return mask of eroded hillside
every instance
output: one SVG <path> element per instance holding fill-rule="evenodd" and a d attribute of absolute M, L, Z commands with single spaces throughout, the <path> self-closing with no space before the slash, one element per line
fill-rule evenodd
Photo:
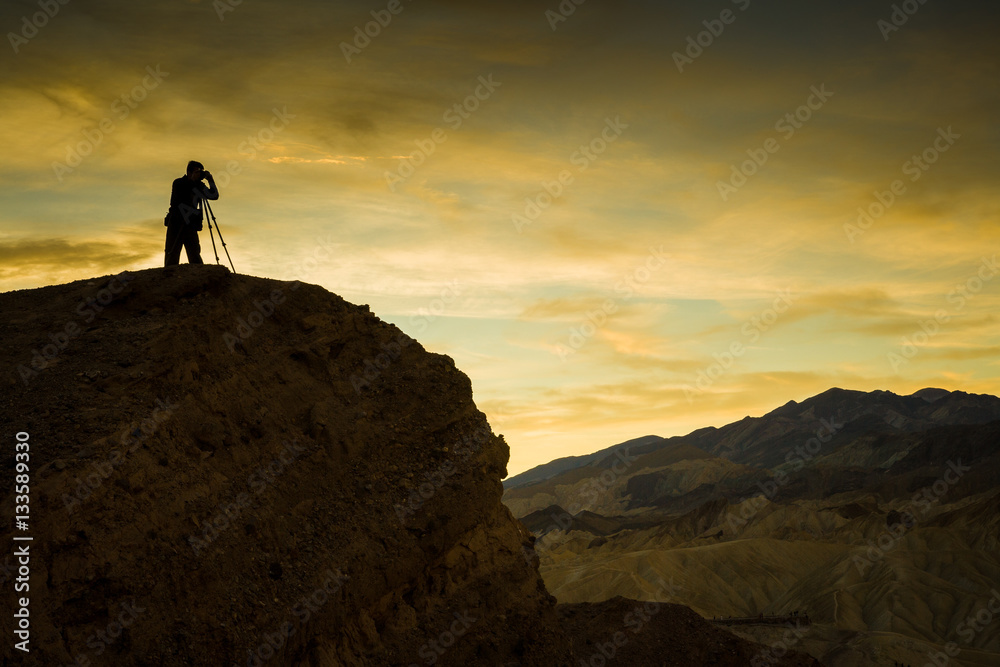
<path fill-rule="evenodd" d="M 652 594 L 663 577 L 674 577 L 680 591 L 675 599 L 707 617 L 809 612 L 813 624 L 797 645 L 832 667 L 888 663 L 923 664 L 942 651 L 952 665 L 984 666 L 1000 663 L 1000 491 L 1000 421 L 991 421 L 1000 398 L 927 390 L 910 397 L 832 390 L 801 404 L 791 403 L 763 417 L 667 440 L 647 438 L 546 477 L 529 471 L 522 482 L 508 480 L 505 502 L 536 536 L 546 586 L 562 602 L 595 602 L 616 595 L 641 599 Z M 739 630 L 759 641 L 771 640 L 767 628 Z M 975 617 L 990 621 L 970 633 Z M 754 462 L 773 461 L 771 468 Z"/>

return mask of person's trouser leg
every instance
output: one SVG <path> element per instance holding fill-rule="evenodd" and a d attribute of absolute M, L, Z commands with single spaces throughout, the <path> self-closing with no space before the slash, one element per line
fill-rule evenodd
<path fill-rule="evenodd" d="M 180 255 L 183 230 L 183 226 L 172 223 L 167 227 L 165 246 L 165 261 L 164 266 L 178 265 Z"/>
<path fill-rule="evenodd" d="M 204 264 L 200 254 L 200 245 L 198 232 L 192 229 L 185 230 L 184 244 L 188 260 L 190 264 Z"/>

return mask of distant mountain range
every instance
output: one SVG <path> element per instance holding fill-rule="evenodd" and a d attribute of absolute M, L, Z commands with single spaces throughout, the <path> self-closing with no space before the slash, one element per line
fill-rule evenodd
<path fill-rule="evenodd" d="M 834 388 L 800 403 L 792 401 L 763 416 L 670 438 L 650 436 L 623 442 L 590 455 L 560 459 L 507 479 L 504 502 L 535 536 L 547 587 L 563 602 L 596 602 L 619 595 L 643 600 L 657 578 L 674 576 L 691 594 L 684 602 L 703 615 L 747 616 L 808 610 L 815 622 L 802 647 L 827 665 L 923 664 L 957 637 L 960 613 L 973 612 L 1000 581 L 1000 560 L 997 556 L 1000 511 L 1000 397 L 926 388 L 906 397 L 883 391 L 867 393 Z M 950 665 L 1000 665 L 1000 622 L 977 634 Z"/>
<path fill-rule="evenodd" d="M 788 447 L 803 444 L 811 438 L 825 435 L 825 422 L 835 426 L 833 442 L 823 444 L 826 453 L 848 443 L 855 434 L 895 433 L 924 431 L 937 426 L 983 424 L 1000 419 L 1000 397 L 927 387 L 908 396 L 900 396 L 888 391 L 865 392 L 833 388 L 800 403 L 791 401 L 759 418 L 748 417 L 722 427 L 705 427 L 687 435 L 668 438 L 651 435 L 629 440 L 588 455 L 559 458 L 504 480 L 504 489 L 521 488 L 585 466 L 599 468 L 619 451 L 627 451 L 635 457 L 680 444 L 689 445 L 733 462 L 770 468 L 779 465 L 788 454 Z"/>

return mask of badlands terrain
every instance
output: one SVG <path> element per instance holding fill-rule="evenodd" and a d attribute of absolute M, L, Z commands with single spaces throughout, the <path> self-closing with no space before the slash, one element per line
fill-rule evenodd
<path fill-rule="evenodd" d="M 808 614 L 812 624 L 795 644 L 830 667 L 929 663 L 982 667 L 1000 664 L 1000 567 L 998 536 L 1000 519 L 1000 398 L 927 388 L 910 396 L 832 389 L 800 403 L 791 402 L 765 415 L 675 438 L 642 437 L 590 455 L 558 460 L 506 480 L 504 502 L 536 536 L 544 583 L 560 603 L 598 602 L 616 596 L 644 599 L 664 580 L 674 582 L 676 601 L 707 617 Z M 765 643 L 774 642 L 778 629 L 743 625 L 735 631 Z"/>

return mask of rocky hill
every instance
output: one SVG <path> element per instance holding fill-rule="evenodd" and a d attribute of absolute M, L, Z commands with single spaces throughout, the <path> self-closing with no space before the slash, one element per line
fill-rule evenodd
<path fill-rule="evenodd" d="M 798 645 L 830 667 L 891 664 L 935 664 L 931 656 L 946 656 L 950 665 L 977 666 L 1000 664 L 1000 614 L 971 633 L 968 620 L 991 603 L 1000 612 L 1000 422 L 995 417 L 1000 398 L 926 389 L 906 398 L 883 392 L 868 394 L 834 389 L 801 403 L 790 403 L 758 419 L 746 419 L 718 429 L 702 429 L 682 438 L 653 439 L 607 450 L 583 464 L 548 476 L 529 474 L 509 482 L 503 500 L 535 535 L 547 587 L 563 603 L 599 602 L 616 595 L 641 598 L 652 593 L 663 576 L 674 575 L 683 591 L 676 599 L 704 616 L 751 616 L 808 611 L 814 623 Z M 765 627 L 740 632 L 762 643 L 774 637 Z"/>
<path fill-rule="evenodd" d="M 508 449 L 473 403 L 470 382 L 447 357 L 430 353 L 394 326 L 316 286 L 232 275 L 222 267 L 179 266 L 0 295 L 0 361 L 4 369 L 0 424 L 6 449 L 1 474 L 29 486 L 28 502 L 9 485 L 3 497 L 0 539 L 22 551 L 31 574 L 21 573 L 12 547 L 3 556 L 3 607 L 28 615 L 19 636 L 9 614 L 2 626 L 2 665 L 64 665 L 569 665 L 598 656 L 642 656 L 640 664 L 739 665 L 769 649 L 720 629 L 675 604 L 670 587 L 653 590 L 639 602 L 624 600 L 559 609 L 541 581 L 531 533 L 500 503 Z M 773 664 L 817 665 L 812 659 L 791 652 Z M 642 607 L 642 624 L 627 623 L 625 607 Z M 682 634 L 683 656 L 666 647 Z"/>

